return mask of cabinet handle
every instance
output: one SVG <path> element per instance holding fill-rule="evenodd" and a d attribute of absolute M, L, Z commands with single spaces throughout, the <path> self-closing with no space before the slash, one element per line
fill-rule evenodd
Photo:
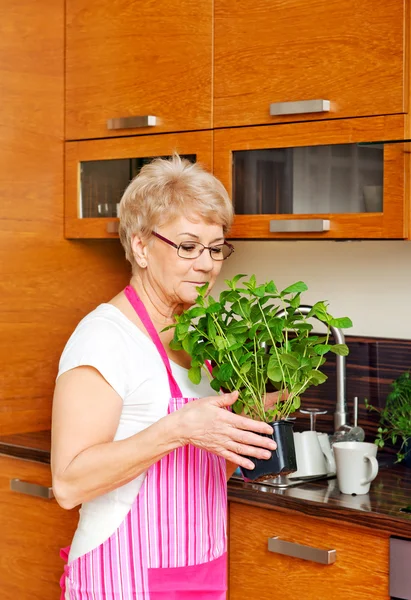
<path fill-rule="evenodd" d="M 336 560 L 336 550 L 325 550 L 282 540 L 277 537 L 268 538 L 268 549 L 270 552 L 301 559 L 326 565 L 333 564 Z"/>
<path fill-rule="evenodd" d="M 284 102 L 270 103 L 270 116 L 300 114 L 313 113 L 330 112 L 330 100 L 315 99 L 312 100 Z"/>
<path fill-rule="evenodd" d="M 270 220 L 270 232 L 275 233 L 303 233 L 322 232 L 329 231 L 330 227 L 330 221 L 322 219 L 289 219 L 285 220 Z"/>
<path fill-rule="evenodd" d="M 154 116 L 144 115 L 146 116 L 136 116 L 124 117 L 109 119 L 107 122 L 107 127 L 109 130 L 128 129 L 133 128 L 152 127 L 156 125 L 156 117 Z"/>
<path fill-rule="evenodd" d="M 106 229 L 107 233 L 111 233 L 111 234 L 120 232 L 119 231 L 119 222 L 117 221 L 109 221 L 106 225 Z"/>
<path fill-rule="evenodd" d="M 37 497 L 48 499 L 53 499 L 54 497 L 52 487 L 43 486 L 38 484 L 22 481 L 16 478 L 11 480 L 10 481 L 10 489 L 16 492 L 32 496 Z"/>

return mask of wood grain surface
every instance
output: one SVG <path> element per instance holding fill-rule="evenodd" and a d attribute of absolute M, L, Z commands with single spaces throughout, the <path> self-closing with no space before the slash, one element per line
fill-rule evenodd
<path fill-rule="evenodd" d="M 10 491 L 10 480 L 14 478 L 46 486 L 52 484 L 49 466 L 24 461 L 0 455 L 0 529 L 1 533 L 0 572 L 0 593 L 2 600 L 55 600 L 59 598 L 59 580 L 63 570 L 63 562 L 59 556 L 60 548 L 69 545 L 78 520 L 78 509 L 66 512 L 58 506 L 55 500 L 48 500 Z"/>
<path fill-rule="evenodd" d="M 259 0 L 252 3 L 245 0 L 215 0 L 214 127 L 221 127 L 358 116 L 391 114 L 404 112 L 408 104 L 405 76 L 408 70 L 409 28 L 408 0 L 387 0 L 383 2 L 347 0 L 315 0 L 308 3 L 303 0 Z M 270 103 L 324 98 L 331 101 L 331 112 L 274 117 L 269 114 Z"/>
<path fill-rule="evenodd" d="M 208 170 L 212 171 L 212 145 L 213 133 L 208 131 L 144 136 L 73 142 L 66 142 L 65 167 L 65 234 L 67 238 L 109 238 L 118 239 L 118 233 L 107 233 L 107 223 L 118 221 L 118 219 L 91 218 L 83 219 L 78 218 L 79 178 L 80 162 L 87 161 L 164 156 L 171 155 L 175 152 L 187 155 L 196 155 L 196 160 L 202 164 Z"/>
<path fill-rule="evenodd" d="M 39 0 L 35 6 L 27 0 L 17 0 L 8 6 L 0 38 L 0 84 L 2 91 L 0 110 L 0 395 L 0 434 L 39 430 L 50 427 L 51 400 L 60 354 L 71 332 L 80 319 L 100 302 L 109 299 L 127 283 L 129 270 L 118 241 L 88 242 L 70 242 L 64 239 L 63 162 L 64 92 L 64 2 L 60 0 Z"/>
<path fill-rule="evenodd" d="M 153 133 L 207 129 L 212 126 L 212 0 L 197 2 L 182 0 L 175 2 L 161 0 L 67 0 L 66 79 L 66 139 L 81 139 L 131 135 L 144 132 Z M 154 115 L 159 119 L 156 127 L 138 129 L 108 130 L 106 125 L 107 119 L 126 117 L 136 115 Z"/>
<path fill-rule="evenodd" d="M 282 513 L 257 507 L 230 502 L 229 509 L 229 600 L 247 600 L 251 598 L 262 600 L 271 600 L 278 597 L 284 600 L 295 600 L 300 597 L 306 600 L 344 600 L 351 599 L 372 600 L 385 600 L 389 598 L 388 589 L 389 546 L 388 535 L 359 529 L 343 524 L 327 523 L 323 519 Z M 282 540 L 325 550 L 336 550 L 336 562 L 330 566 L 273 553 L 268 551 L 268 539 L 277 536 Z"/>
<path fill-rule="evenodd" d="M 402 144 L 391 144 L 384 149 L 384 212 L 380 214 L 375 213 L 280 215 L 273 214 L 253 215 L 236 215 L 230 234 L 230 239 L 351 239 L 406 238 L 408 234 L 409 217 L 406 211 L 409 201 L 405 197 L 404 184 L 404 174 L 409 148 Z M 342 144 L 378 140 L 403 139 L 407 132 L 405 117 L 401 114 L 393 116 L 322 121 L 242 128 L 221 129 L 214 132 L 214 173 L 223 182 L 231 196 L 233 184 L 232 153 L 239 150 L 286 148 L 317 145 Z M 330 219 L 330 231 L 309 234 L 270 233 L 269 227 L 270 220 L 295 219 L 321 218 Z"/>

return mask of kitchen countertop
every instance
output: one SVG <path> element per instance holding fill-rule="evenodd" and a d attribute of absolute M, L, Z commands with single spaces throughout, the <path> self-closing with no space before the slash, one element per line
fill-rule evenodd
<path fill-rule="evenodd" d="M 339 492 L 336 478 L 308 483 L 286 489 L 276 488 L 262 484 L 255 484 L 232 478 L 228 485 L 228 494 L 229 500 L 281 511 L 293 511 L 316 517 L 342 521 L 406 537 L 411 537 L 411 470 L 399 465 L 385 466 L 386 462 L 380 460 L 380 471 L 376 479 L 372 484 L 369 494 L 361 496 L 344 495 Z M 49 430 L 36 432 L 4 436 L 0 437 L 0 453 L 24 459 L 48 464 L 50 459 L 51 435 Z M 410 513 L 400 511 L 409 507 Z"/>

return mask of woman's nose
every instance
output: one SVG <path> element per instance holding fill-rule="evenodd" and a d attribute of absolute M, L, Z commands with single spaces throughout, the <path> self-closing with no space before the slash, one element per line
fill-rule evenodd
<path fill-rule="evenodd" d="M 208 249 L 204 249 L 200 256 L 196 259 L 194 267 L 200 270 L 206 271 L 210 271 L 212 270 L 214 266 L 214 262 Z"/>

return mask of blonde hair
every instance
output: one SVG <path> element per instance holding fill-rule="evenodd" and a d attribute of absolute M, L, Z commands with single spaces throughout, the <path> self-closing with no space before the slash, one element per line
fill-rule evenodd
<path fill-rule="evenodd" d="M 119 210 L 120 223 L 119 228 L 120 240 L 124 248 L 127 259 L 135 270 L 136 265 L 132 249 L 132 238 L 135 233 L 144 240 L 148 239 L 155 228 L 182 215 L 194 214 L 208 223 L 221 225 L 225 234 L 229 231 L 233 218 L 233 207 L 227 192 L 221 182 L 198 163 L 192 163 L 176 154 L 169 159 L 157 158 L 142 168 L 137 176 L 130 182 L 121 199 Z"/>

